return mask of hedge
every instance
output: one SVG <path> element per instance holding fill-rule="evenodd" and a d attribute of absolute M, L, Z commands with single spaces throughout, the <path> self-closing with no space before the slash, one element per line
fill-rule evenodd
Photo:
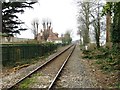
<path fill-rule="evenodd" d="M 21 60 L 30 59 L 37 57 L 43 56 L 44 55 L 48 53 L 50 53 L 56 49 L 57 49 L 57 44 L 49 43 L 45 43 L 43 44 L 2 44 L 2 62 L 3 66 L 5 66 L 9 63 L 11 63 L 20 62 Z"/>

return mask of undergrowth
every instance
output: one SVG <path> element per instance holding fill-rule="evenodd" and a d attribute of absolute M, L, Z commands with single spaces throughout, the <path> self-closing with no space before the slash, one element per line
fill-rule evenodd
<path fill-rule="evenodd" d="M 99 65 L 101 70 L 106 73 L 112 73 L 110 72 L 115 73 L 117 73 L 115 72 L 120 73 L 120 50 L 115 48 L 114 49 L 110 49 L 104 48 L 101 47 L 101 48 L 93 50 L 83 50 L 83 54 L 82 58 L 84 58 L 88 60 L 95 60 L 95 63 Z M 120 88 L 120 81 L 119 81 L 113 86 L 116 88 Z M 119 77 L 119 74 L 118 75 Z"/>
<path fill-rule="evenodd" d="M 102 70 L 110 72 L 110 71 L 114 71 L 119 70 L 120 66 L 119 68 L 120 60 L 119 61 L 120 57 L 120 51 L 116 50 L 111 50 L 104 48 L 98 48 L 100 49 L 90 50 L 83 50 L 83 54 L 85 54 L 81 57 L 84 58 L 91 59 L 95 59 L 97 64 L 101 64 L 101 68 Z"/>

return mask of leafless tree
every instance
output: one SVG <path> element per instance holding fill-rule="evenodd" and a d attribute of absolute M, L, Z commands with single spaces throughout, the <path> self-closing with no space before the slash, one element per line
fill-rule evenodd
<path fill-rule="evenodd" d="M 91 7 L 90 2 L 84 2 L 78 1 L 77 4 L 78 2 L 79 10 L 79 14 L 78 19 L 79 29 L 81 33 L 81 35 L 83 38 L 83 44 L 86 45 L 90 42 L 89 33 L 90 19 L 90 9 Z M 84 26 L 84 27 L 83 28 L 83 26 Z"/>
<path fill-rule="evenodd" d="M 92 34 L 91 36 L 90 33 L 91 30 L 92 32 L 94 35 L 95 40 L 96 44 L 96 45 L 99 49 L 100 45 L 100 40 L 101 26 L 101 15 L 100 13 L 102 12 L 101 7 L 103 6 L 101 2 L 100 4 L 99 0 L 98 2 L 94 2 L 95 1 L 93 0 L 93 2 L 78 2 L 80 3 L 80 8 L 81 6 L 79 15 L 78 20 L 79 27 L 78 25 L 78 27 L 79 31 L 78 31 L 80 34 L 80 38 L 84 39 L 81 41 L 83 41 L 83 45 L 88 45 L 86 44 L 90 43 L 90 36 L 93 38 Z M 90 28 L 90 27 L 94 27 L 91 29 Z"/>
<path fill-rule="evenodd" d="M 31 24 L 32 26 L 32 31 L 34 35 L 34 39 L 37 40 L 38 32 L 39 20 L 38 19 L 34 19 Z"/>
<path fill-rule="evenodd" d="M 97 48 L 101 47 L 100 46 L 100 40 L 102 37 L 100 36 L 103 36 L 103 33 L 105 30 L 106 29 L 102 27 L 104 26 L 105 28 L 105 24 L 103 21 L 104 17 L 101 17 L 102 9 L 102 8 L 104 4 L 105 3 L 103 3 L 99 1 L 95 3 L 93 2 L 94 7 L 93 8 L 91 12 L 91 17 L 93 20 L 92 25 L 94 28 L 93 33 L 94 31 L 94 36 Z M 105 33 L 104 32 L 104 34 L 105 34 Z"/>
<path fill-rule="evenodd" d="M 101 47 L 100 46 L 100 5 L 99 1 L 93 5 L 97 6 L 98 7 L 94 9 L 95 14 L 95 16 L 92 12 L 91 15 L 93 17 L 94 21 L 92 25 L 93 25 L 95 34 L 94 34 L 97 48 Z"/>
<path fill-rule="evenodd" d="M 43 36 L 45 41 L 47 41 L 47 39 L 48 39 L 51 28 L 51 24 L 52 24 L 50 19 L 43 19 L 42 23 L 43 27 Z"/>

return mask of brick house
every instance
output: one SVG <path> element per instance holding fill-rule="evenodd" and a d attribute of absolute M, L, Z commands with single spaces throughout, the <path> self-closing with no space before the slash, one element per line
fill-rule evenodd
<path fill-rule="evenodd" d="M 43 25 L 43 30 L 41 29 L 40 33 L 39 33 L 37 38 L 39 42 L 40 41 L 44 41 L 58 43 L 62 43 L 62 38 L 57 36 L 60 35 L 58 33 L 54 33 L 53 30 L 53 28 L 51 28 L 51 23 L 50 23 L 49 27 L 47 22 L 47 28 L 44 23 Z"/>

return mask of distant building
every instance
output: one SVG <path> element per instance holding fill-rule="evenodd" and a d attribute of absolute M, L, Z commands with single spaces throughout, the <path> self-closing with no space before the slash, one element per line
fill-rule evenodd
<path fill-rule="evenodd" d="M 37 37 L 37 40 L 42 42 L 43 41 L 51 42 L 58 43 L 62 43 L 62 38 L 57 36 L 60 35 L 58 33 L 54 33 L 53 30 L 53 28 L 51 28 L 51 23 L 50 23 L 49 27 L 47 22 L 47 28 L 44 22 L 43 27 L 43 31 L 41 28 L 40 32 Z"/>

